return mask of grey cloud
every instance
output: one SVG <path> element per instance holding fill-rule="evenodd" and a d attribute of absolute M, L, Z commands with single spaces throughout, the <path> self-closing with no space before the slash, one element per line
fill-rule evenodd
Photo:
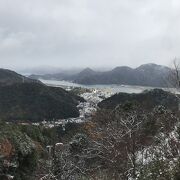
<path fill-rule="evenodd" d="M 113 66 L 124 65 L 137 66 L 143 63 L 152 62 L 168 65 L 174 57 L 180 57 L 180 52 L 178 48 L 180 47 L 180 25 L 179 21 L 180 15 L 180 4 L 179 0 L 115 0 L 52 0 L 33 0 L 29 1 L 19 0 L 0 0 L 0 63 L 2 67 L 22 67 L 26 66 L 31 67 L 43 65 L 49 66 L 70 67 L 74 66 L 78 67 L 87 66 L 93 67 L 98 66 Z"/>

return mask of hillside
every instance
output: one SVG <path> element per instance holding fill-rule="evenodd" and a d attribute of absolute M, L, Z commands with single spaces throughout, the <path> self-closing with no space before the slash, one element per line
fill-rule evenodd
<path fill-rule="evenodd" d="M 16 84 L 5 86 L 0 87 L 0 117 L 6 120 L 12 121 L 17 120 L 41 121 L 45 119 L 52 120 L 53 118 L 58 119 L 72 117 L 77 117 L 79 114 L 78 110 L 76 106 L 78 102 L 77 97 L 70 94 L 64 90 L 60 88 L 54 88 L 48 87 L 44 85 L 36 83 L 23 83 L 21 84 Z"/>
<path fill-rule="evenodd" d="M 85 69 L 79 73 L 78 73 L 71 75 L 66 74 L 62 73 L 57 74 L 45 75 L 37 76 L 39 75 L 32 75 L 29 77 L 36 79 L 42 78 L 43 79 L 65 80 L 72 81 L 76 83 L 88 85 L 101 84 L 113 84 L 134 85 L 146 86 L 159 87 L 166 87 L 167 85 L 167 80 L 171 69 L 165 66 L 158 65 L 154 64 L 144 64 L 135 69 L 125 66 L 123 66 L 117 67 L 109 71 L 99 72 L 91 70 L 93 69 L 87 68 Z"/>
<path fill-rule="evenodd" d="M 40 83 L 41 82 L 33 79 L 28 78 L 17 73 L 13 71 L 6 69 L 0 69 L 0 85 L 10 85 L 16 83 L 23 83 L 23 82 L 27 83 L 31 83 L 36 82 Z"/>
<path fill-rule="evenodd" d="M 172 110 L 173 111 L 178 111 L 178 98 L 173 94 L 169 92 L 164 91 L 160 89 L 153 89 L 155 90 L 145 91 L 144 92 L 139 94 L 135 94 L 119 93 L 112 96 L 104 100 L 98 104 L 99 107 L 105 109 L 112 109 L 116 107 L 117 105 L 126 103 L 127 102 L 135 102 L 139 104 L 145 110 L 151 110 L 156 106 L 161 105 L 168 109 Z"/>
<path fill-rule="evenodd" d="M 10 70 L 0 69 L 0 119 L 3 119 L 7 121 L 14 121 L 18 120 L 27 121 L 41 121 L 45 119 L 48 120 L 59 119 L 73 117 L 79 117 L 79 112 L 77 108 L 78 101 L 83 101 L 83 98 L 81 98 L 60 88 L 48 87 L 39 81 L 28 78 Z"/>

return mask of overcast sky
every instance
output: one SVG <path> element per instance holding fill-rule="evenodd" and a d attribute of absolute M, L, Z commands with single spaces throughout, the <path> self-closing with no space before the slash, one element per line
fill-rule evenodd
<path fill-rule="evenodd" d="M 174 57 L 180 57 L 180 0 L 0 0 L 0 63 L 1 67 L 11 68 L 24 67 L 46 66 L 65 67 L 96 67 L 94 66 L 102 67 L 126 65 L 134 67 L 144 63 L 153 62 L 160 64 L 169 65 Z"/>

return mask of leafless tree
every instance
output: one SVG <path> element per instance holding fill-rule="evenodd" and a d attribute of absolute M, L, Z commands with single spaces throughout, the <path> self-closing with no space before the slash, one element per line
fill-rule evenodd
<path fill-rule="evenodd" d="M 169 74 L 167 82 L 168 82 L 168 86 L 171 88 L 171 92 L 175 92 L 174 93 L 178 99 L 179 103 L 179 110 L 180 108 L 180 96 L 178 95 L 180 92 L 180 60 L 176 58 L 173 61 L 171 70 Z M 175 89 L 172 89 L 173 88 Z"/>
<path fill-rule="evenodd" d="M 180 89 L 180 59 L 179 61 L 176 57 L 173 61 L 171 70 L 169 74 L 168 80 L 168 84 L 169 86 L 174 88 L 179 91 Z"/>

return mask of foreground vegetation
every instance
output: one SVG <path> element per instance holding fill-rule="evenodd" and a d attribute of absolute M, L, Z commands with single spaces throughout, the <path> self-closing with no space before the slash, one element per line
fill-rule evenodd
<path fill-rule="evenodd" d="M 137 95 L 131 95 L 120 93 L 100 103 L 98 110 L 90 121 L 81 124 L 71 123 L 53 128 L 45 128 L 42 126 L 38 126 L 11 124 L 1 122 L 0 127 L 0 156 L 1 174 L 14 176 L 14 179 L 23 180 L 55 179 L 62 180 L 85 180 L 89 179 L 116 180 L 176 180 L 180 179 L 180 154 L 179 150 L 180 146 L 180 124 L 178 106 L 178 98 L 172 94 L 159 90 L 153 90 Z"/>
<path fill-rule="evenodd" d="M 70 123 L 66 125 L 66 130 L 63 129 L 63 127 L 49 128 L 45 128 L 42 126 L 23 125 L 11 123 L 7 123 L 0 121 L 0 179 L 9 175 L 13 176 L 16 180 L 31 180 L 38 179 L 48 172 L 49 172 L 49 167 L 42 167 L 45 166 L 40 163 L 44 162 L 47 163 L 49 155 L 47 149 L 48 145 L 53 145 L 59 142 L 63 142 L 65 143 L 69 142 L 72 137 L 79 131 L 81 131 L 81 125 Z"/>
<path fill-rule="evenodd" d="M 78 126 L 75 124 L 69 124 L 65 132 L 61 128 L 53 129 L 46 129 L 35 127 L 19 126 L 13 129 L 14 133 L 9 137 L 15 145 L 18 156 L 18 167 L 15 172 L 15 177 L 22 179 L 39 179 L 43 177 L 55 179 L 62 179 L 66 180 L 71 179 L 112 179 L 117 180 L 121 179 L 156 180 L 168 180 L 180 178 L 179 163 L 179 152 L 180 134 L 179 119 L 176 114 L 162 106 L 155 106 L 151 112 L 142 110 L 138 105 L 129 102 L 119 106 L 112 110 L 99 110 L 94 117 L 92 121 Z M 53 149 L 52 153 L 48 155 L 45 148 L 48 144 L 52 145 L 59 141 L 64 143 L 62 148 Z M 15 136 L 17 136 L 21 139 L 17 142 Z M 4 127 L 12 128 L 9 124 Z M 21 136 L 22 133 L 26 136 Z M 21 162 L 23 165 L 21 168 Z"/>

